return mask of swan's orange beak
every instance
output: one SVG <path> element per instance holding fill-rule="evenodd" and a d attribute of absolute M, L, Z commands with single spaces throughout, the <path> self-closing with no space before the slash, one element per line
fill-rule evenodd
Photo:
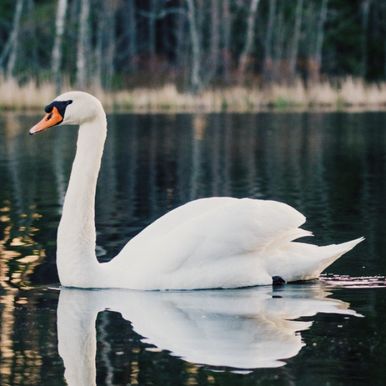
<path fill-rule="evenodd" d="M 32 135 L 45 130 L 62 122 L 63 118 L 56 107 L 54 105 L 51 112 L 47 113 L 40 122 L 39 122 L 29 130 L 29 134 Z"/>

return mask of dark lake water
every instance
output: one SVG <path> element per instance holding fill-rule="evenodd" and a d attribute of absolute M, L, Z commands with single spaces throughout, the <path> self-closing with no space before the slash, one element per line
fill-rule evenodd
<path fill-rule="evenodd" d="M 107 262 L 131 238 L 151 222 L 174 207 L 196 198 L 208 196 L 232 196 L 276 199 L 294 206 L 308 217 L 306 228 L 314 232 L 314 243 L 327 244 L 365 236 L 366 240 L 331 266 L 323 279 L 309 284 L 289 285 L 279 288 L 265 287 L 227 291 L 151 292 L 109 290 L 95 291 L 60 289 L 55 264 L 56 232 L 75 148 L 76 131 L 74 127 L 54 128 L 39 136 L 29 137 L 27 131 L 39 117 L 2 113 L 0 119 L 0 385 L 11 385 L 111 385 L 386 385 L 386 289 L 383 285 L 386 269 L 385 204 L 386 188 L 386 113 L 302 113 L 136 115 L 118 114 L 109 116 L 109 130 L 98 187 L 96 203 L 98 258 Z"/>

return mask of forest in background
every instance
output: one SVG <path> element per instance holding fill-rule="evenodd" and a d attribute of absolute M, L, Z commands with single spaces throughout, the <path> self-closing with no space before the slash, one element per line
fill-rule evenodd
<path fill-rule="evenodd" d="M 157 105 L 167 107 L 171 105 L 210 104 L 218 111 L 238 103 L 250 108 L 257 106 L 304 105 L 386 105 L 386 0 L 104 0 L 1 0 L 0 8 L 0 106 L 9 107 L 27 104 L 31 96 L 51 97 L 68 88 L 91 90 L 111 105 L 117 103 L 128 107 Z"/>

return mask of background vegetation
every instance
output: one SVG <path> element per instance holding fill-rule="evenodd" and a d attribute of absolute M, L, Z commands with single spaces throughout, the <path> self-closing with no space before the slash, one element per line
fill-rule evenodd
<path fill-rule="evenodd" d="M 282 107 L 289 105 L 386 105 L 386 87 L 383 83 L 386 76 L 386 0 L 114 0 L 1 0 L 0 5 L 0 105 L 7 107 L 18 105 L 35 105 L 30 100 L 41 101 L 33 95 L 45 98 L 70 87 L 92 90 L 100 95 L 109 104 L 117 103 L 126 107 L 167 108 L 171 106 L 210 106 L 216 110 L 240 105 L 246 109 L 267 105 Z M 201 102 L 192 94 L 202 96 Z"/>

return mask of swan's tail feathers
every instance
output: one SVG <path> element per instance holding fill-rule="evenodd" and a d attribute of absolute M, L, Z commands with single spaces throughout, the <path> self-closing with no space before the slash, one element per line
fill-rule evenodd
<path fill-rule="evenodd" d="M 356 239 L 346 242 L 339 244 L 334 244 L 322 247 L 319 247 L 321 252 L 321 257 L 317 268 L 313 275 L 316 275 L 313 277 L 317 277 L 329 266 L 344 254 L 348 252 L 361 242 L 365 240 L 364 236 Z"/>
<path fill-rule="evenodd" d="M 359 243 L 363 241 L 363 237 L 343 243 L 324 246 L 319 246 L 295 242 L 290 243 L 290 245 L 287 249 L 287 257 L 286 261 L 281 260 L 282 266 L 278 265 L 276 267 L 275 274 L 279 275 L 289 282 L 291 281 L 308 280 L 318 278 L 323 271 L 341 256 L 349 251 Z"/>
<path fill-rule="evenodd" d="M 333 246 L 337 248 L 338 249 L 344 251 L 341 253 L 345 253 L 349 251 L 356 246 L 356 245 L 365 240 L 364 236 L 356 239 L 350 241 L 339 244 L 334 244 L 329 246 Z"/>

